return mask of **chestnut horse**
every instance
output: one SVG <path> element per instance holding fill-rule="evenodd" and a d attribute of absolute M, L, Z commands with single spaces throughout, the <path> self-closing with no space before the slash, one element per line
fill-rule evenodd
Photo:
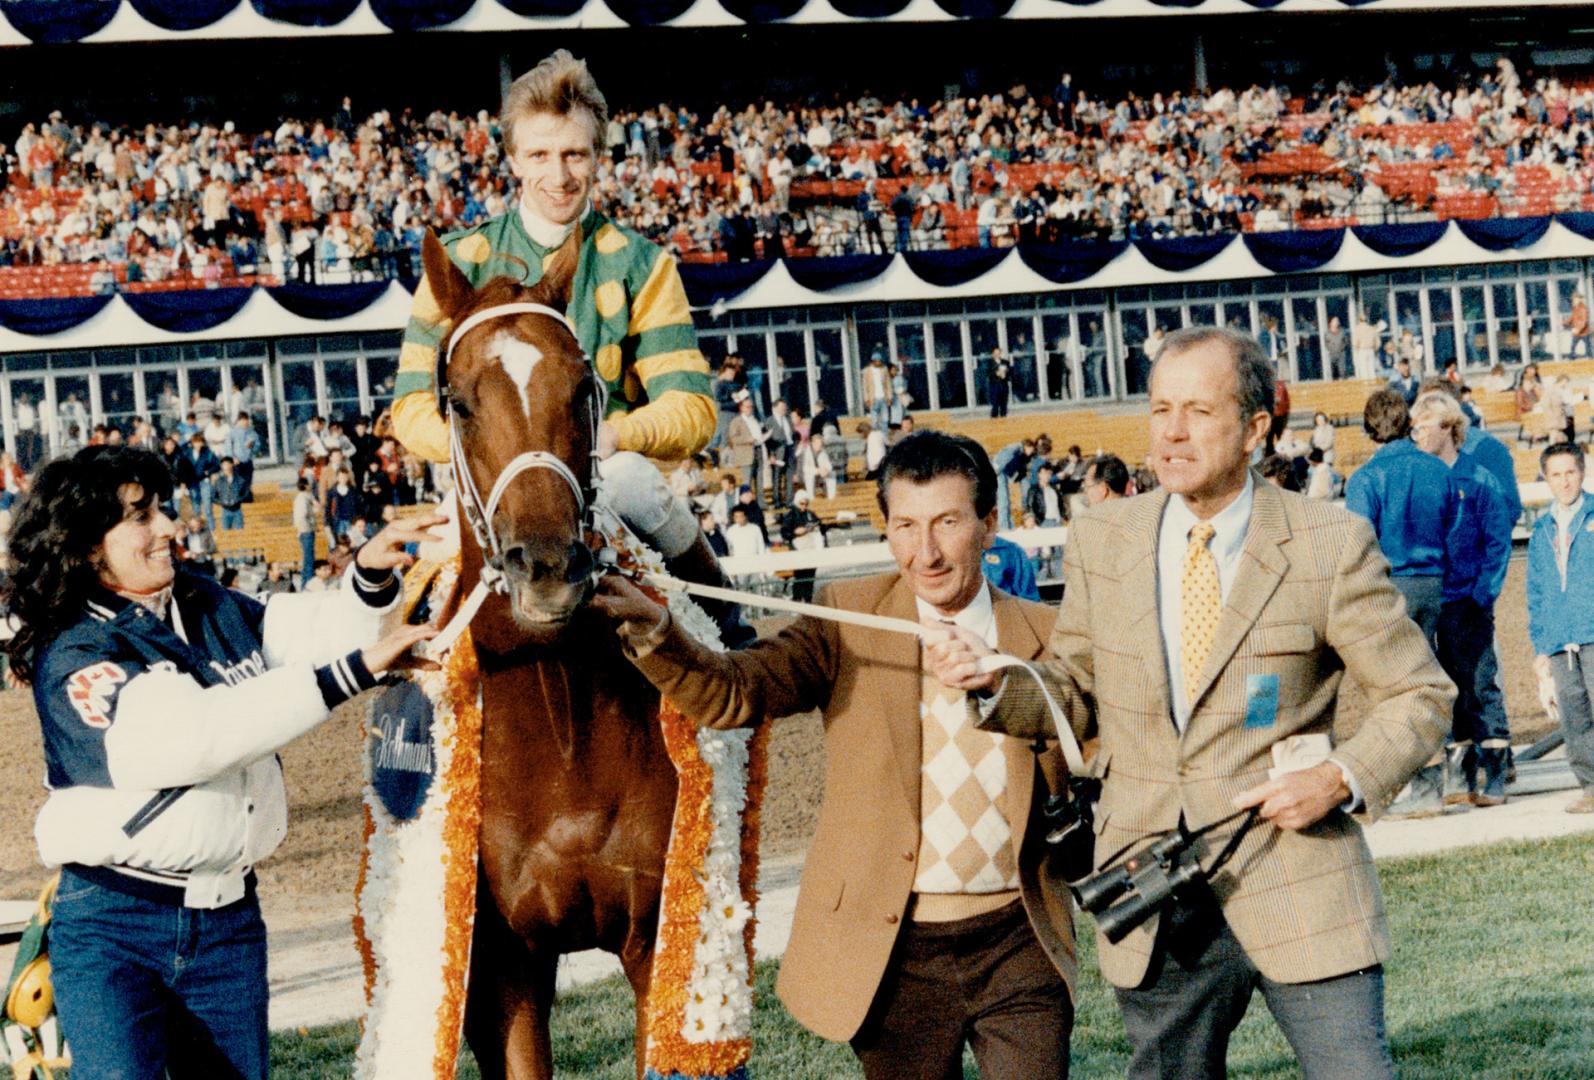
<path fill-rule="evenodd" d="M 617 954 L 637 998 L 637 1068 L 640 1076 L 645 1040 L 645 1013 L 677 782 L 657 722 L 659 696 L 624 657 L 612 626 L 583 605 L 592 588 L 585 508 L 592 496 L 594 442 L 604 391 L 563 315 L 568 305 L 580 242 L 579 229 L 548 264 L 543 279 L 531 289 L 502 277 L 476 291 L 429 234 L 422 250 L 426 276 L 439 308 L 456 329 L 440 347 L 439 391 L 449 418 L 462 517 L 461 594 L 473 589 L 484 572 L 501 574 L 501 591 L 490 596 L 471 624 L 483 679 L 480 877 L 464 1033 L 486 1079 L 553 1076 L 548 1022 L 559 955 L 595 947 Z"/>

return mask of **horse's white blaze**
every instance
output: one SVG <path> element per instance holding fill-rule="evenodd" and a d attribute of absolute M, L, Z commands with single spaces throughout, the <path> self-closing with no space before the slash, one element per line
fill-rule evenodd
<path fill-rule="evenodd" d="M 501 367 L 515 384 L 521 398 L 524 409 L 529 416 L 529 384 L 534 369 L 543 356 L 542 351 L 532 344 L 514 336 L 507 331 L 498 331 L 489 344 L 488 355 L 496 358 Z"/>

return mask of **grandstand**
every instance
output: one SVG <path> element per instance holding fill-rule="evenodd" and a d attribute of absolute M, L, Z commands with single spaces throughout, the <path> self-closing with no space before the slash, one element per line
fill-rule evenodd
<path fill-rule="evenodd" d="M 1253 331 L 1278 359 L 1299 411 L 1350 417 L 1398 356 L 1431 373 L 1454 363 L 1469 381 L 1534 362 L 1582 382 L 1589 341 L 1572 327 L 1594 255 L 1594 58 L 1573 8 L 1539 5 L 1532 35 L 1485 3 L 1427 13 L 1401 2 L 1336 13 L 1203 13 L 1136 0 L 979 12 L 1010 18 L 935 26 L 909 14 L 833 9 L 814 25 L 740 25 L 768 17 L 703 0 L 690 14 L 610 4 L 634 28 L 619 37 L 570 29 L 558 41 L 590 56 L 615 113 L 598 187 L 603 209 L 676 249 L 711 363 L 737 355 L 761 409 L 778 395 L 808 413 L 820 402 L 861 413 L 859 369 L 877 350 L 902 363 L 920 422 L 963 429 L 994 449 L 1028 430 L 1141 460 L 1139 404 L 1154 343 L 1179 325 L 1221 322 Z M 129 431 L 136 416 L 170 427 L 173 403 L 249 400 L 270 462 L 294 463 L 307 417 L 377 415 L 389 402 L 419 236 L 501 212 L 516 197 L 500 158 L 493 109 L 503 79 L 552 46 L 548 37 L 501 33 L 548 26 L 487 1 L 454 32 L 414 36 L 380 0 L 349 24 L 307 29 L 273 83 L 259 37 L 284 31 L 287 9 L 268 3 L 166 33 L 142 21 L 162 4 L 149 0 L 97 29 L 85 63 L 69 100 L 50 89 L 48 51 L 9 47 L 18 93 L 0 108 L 0 429 L 10 452 L 36 435 L 57 452 L 101 423 Z M 284 541 L 285 494 L 253 506 L 238 550 L 298 559 Z M 1013 417 L 986 422 L 987 371 L 997 348 L 1013 363 Z M 1487 418 L 1509 438 L 1520 422 L 1509 393 L 1478 394 Z M 822 515 L 875 513 L 866 487 L 846 487 Z M 199 57 L 251 79 L 192 86 Z M 412 77 L 423 58 L 464 73 L 451 84 Z M 1339 428 L 1343 463 L 1364 453 L 1355 424 Z M 813 65 L 814 56 L 856 56 L 858 71 Z M 669 87 L 647 75 L 658 56 L 671 58 Z M 1362 55 L 1372 26 L 1387 53 Z M 1067 33 L 1067 49 L 1033 28 Z"/>

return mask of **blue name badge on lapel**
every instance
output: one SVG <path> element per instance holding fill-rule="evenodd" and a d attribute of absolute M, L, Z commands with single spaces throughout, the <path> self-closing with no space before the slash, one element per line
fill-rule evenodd
<path fill-rule="evenodd" d="M 1247 677 L 1247 703 L 1244 728 L 1264 728 L 1273 726 L 1276 720 L 1279 690 L 1279 676 L 1275 674 L 1254 674 Z"/>

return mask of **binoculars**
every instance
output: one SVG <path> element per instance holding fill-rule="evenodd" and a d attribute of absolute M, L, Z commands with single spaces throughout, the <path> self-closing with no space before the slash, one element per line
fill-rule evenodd
<path fill-rule="evenodd" d="M 1178 889 L 1204 876 L 1193 842 L 1195 837 L 1173 831 L 1162 836 L 1147 848 L 1070 888 L 1080 907 L 1094 915 L 1099 928 L 1110 943 L 1116 944 L 1168 902 Z"/>

